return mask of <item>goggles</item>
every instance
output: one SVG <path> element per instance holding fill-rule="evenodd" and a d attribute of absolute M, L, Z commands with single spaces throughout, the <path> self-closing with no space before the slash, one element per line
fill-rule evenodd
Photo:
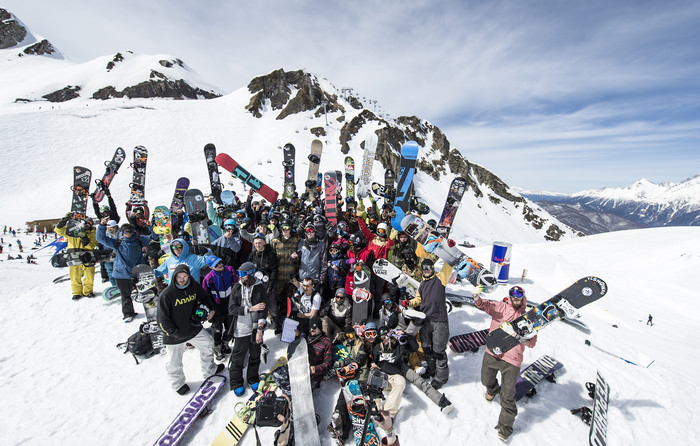
<path fill-rule="evenodd" d="M 387 233 L 386 229 L 382 228 L 378 228 L 377 230 L 377 234 L 382 235 L 386 235 Z"/>
<path fill-rule="evenodd" d="M 312 233 L 316 232 L 315 231 L 315 229 L 311 227 L 307 228 L 306 227 L 305 231 L 307 234 Z"/>
<path fill-rule="evenodd" d="M 377 225 L 378 224 L 378 220 L 374 219 L 370 219 L 369 222 L 369 223 L 373 225 Z"/>
<path fill-rule="evenodd" d="M 291 230 L 291 227 L 287 225 L 282 225 L 281 228 L 283 231 L 287 230 Z"/>
<path fill-rule="evenodd" d="M 238 276 L 242 278 L 243 277 L 254 274 L 255 273 L 255 269 L 250 269 L 252 270 L 244 271 L 238 271 Z"/>
<path fill-rule="evenodd" d="M 523 298 L 525 294 L 523 289 L 517 286 L 512 288 L 509 291 L 509 296 L 512 298 L 522 299 Z"/>
<path fill-rule="evenodd" d="M 235 231 L 236 227 L 232 225 L 228 225 L 224 226 L 224 228 L 226 231 Z"/>
<path fill-rule="evenodd" d="M 171 248 L 174 249 L 181 249 L 181 250 L 183 249 L 183 245 L 179 243 L 175 243 L 177 244 L 171 244 Z"/>
<path fill-rule="evenodd" d="M 374 339 L 376 338 L 378 334 L 376 330 L 372 330 L 366 330 L 364 334 L 365 337 L 369 339 Z"/>
<path fill-rule="evenodd" d="M 424 271 L 430 271 L 434 270 L 434 267 L 430 265 L 421 265 L 421 270 Z"/>
<path fill-rule="evenodd" d="M 134 233 L 134 230 L 130 229 L 124 229 L 121 231 L 123 235 L 130 234 Z"/>
<path fill-rule="evenodd" d="M 355 333 L 344 333 L 345 340 L 346 339 L 353 339 L 355 337 Z"/>
<path fill-rule="evenodd" d="M 340 252 L 338 248 L 330 248 L 329 251 L 330 254 L 336 254 Z"/>
<path fill-rule="evenodd" d="M 259 238 L 264 240 L 265 238 L 265 237 L 262 233 L 258 232 L 256 232 L 253 237 L 254 239 Z"/>
<path fill-rule="evenodd" d="M 392 305 L 393 303 L 394 302 L 390 299 L 386 299 L 383 301 L 383 305 L 388 307 Z"/>

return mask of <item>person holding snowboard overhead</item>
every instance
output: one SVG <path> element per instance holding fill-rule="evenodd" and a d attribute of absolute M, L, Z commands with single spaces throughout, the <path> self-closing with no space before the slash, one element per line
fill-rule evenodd
<path fill-rule="evenodd" d="M 85 228 L 74 237 L 67 235 L 66 224 L 73 214 L 69 213 L 60 220 L 55 229 L 55 233 L 66 238 L 67 242 L 67 252 L 85 252 L 94 250 L 97 244 L 95 231 L 90 220 L 86 221 Z M 82 264 L 69 266 L 69 274 L 71 282 L 71 289 L 73 294 L 72 299 L 78 300 L 85 296 L 90 298 L 94 298 L 93 288 L 95 267 Z"/>
<path fill-rule="evenodd" d="M 497 426 L 500 439 L 507 440 L 513 431 L 513 425 L 517 412 L 515 397 L 516 385 L 523 359 L 523 354 L 525 347 L 533 348 L 538 340 L 534 331 L 534 336 L 510 350 L 500 355 L 495 355 L 487 347 L 484 354 L 481 372 L 481 382 L 486 387 L 485 398 L 488 402 L 492 402 L 497 394 L 500 394 L 501 410 Z M 497 329 L 502 323 L 512 321 L 526 312 L 526 299 L 524 289 L 518 286 L 510 288 L 508 300 L 504 301 L 493 301 L 481 299 L 480 294 L 475 294 L 474 302 L 476 307 L 484 311 L 491 316 L 490 331 Z M 501 371 L 501 385 L 498 384 L 497 375 Z"/>

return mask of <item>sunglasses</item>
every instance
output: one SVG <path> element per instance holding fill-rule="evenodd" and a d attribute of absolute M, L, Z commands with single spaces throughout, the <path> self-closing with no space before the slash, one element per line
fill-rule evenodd
<path fill-rule="evenodd" d="M 369 330 L 371 331 L 365 331 L 364 336 L 367 338 L 371 339 L 375 339 L 377 336 L 377 331 L 373 330 Z"/>
<path fill-rule="evenodd" d="M 341 299 L 345 297 L 344 295 L 336 295 L 334 296 L 338 299 Z"/>
<path fill-rule="evenodd" d="M 130 229 L 125 229 L 121 231 L 123 233 L 121 234 L 127 235 L 125 234 L 130 234 L 134 233 L 134 231 Z"/>
<path fill-rule="evenodd" d="M 302 284 L 302 286 L 304 289 L 313 288 L 314 285 L 312 284 L 308 285 L 306 284 Z"/>
<path fill-rule="evenodd" d="M 238 276 L 240 277 L 244 277 L 248 275 L 251 275 L 255 273 L 255 270 L 253 269 L 246 271 L 238 271 Z"/>

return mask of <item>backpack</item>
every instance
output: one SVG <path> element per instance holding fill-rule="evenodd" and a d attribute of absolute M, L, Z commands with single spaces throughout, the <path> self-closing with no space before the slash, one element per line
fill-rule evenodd
<path fill-rule="evenodd" d="M 152 345 L 150 334 L 144 333 L 141 329 L 128 338 L 126 342 L 117 344 L 117 348 L 125 348 L 124 354 L 131 353 L 138 365 L 139 361 L 136 355 L 140 355 L 149 358 L 155 355 L 156 353 Z"/>

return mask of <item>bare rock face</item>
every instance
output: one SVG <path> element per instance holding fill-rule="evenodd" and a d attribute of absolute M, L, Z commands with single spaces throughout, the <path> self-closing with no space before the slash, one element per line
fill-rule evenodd
<path fill-rule="evenodd" d="M 197 99 L 201 97 L 208 99 L 219 97 L 220 95 L 212 92 L 193 87 L 183 80 L 168 80 L 165 76 L 153 70 L 151 74 L 151 78 L 157 78 L 161 80 L 152 80 L 143 82 L 133 86 L 127 87 L 121 91 L 117 91 L 113 86 L 107 86 L 93 93 L 92 98 L 95 99 L 126 98 L 150 98 Z"/>
<path fill-rule="evenodd" d="M 79 97 L 81 88 L 78 86 L 67 86 L 42 97 L 46 99 L 50 102 L 63 102 Z"/>
<path fill-rule="evenodd" d="M 14 18 L 7 10 L 0 8 L 0 49 L 7 49 L 16 46 L 24 40 L 27 34 L 27 30 L 18 22 Z"/>
<path fill-rule="evenodd" d="M 30 55 L 48 55 L 53 53 L 56 51 L 52 44 L 45 39 L 32 45 L 24 49 L 23 54 Z"/>

